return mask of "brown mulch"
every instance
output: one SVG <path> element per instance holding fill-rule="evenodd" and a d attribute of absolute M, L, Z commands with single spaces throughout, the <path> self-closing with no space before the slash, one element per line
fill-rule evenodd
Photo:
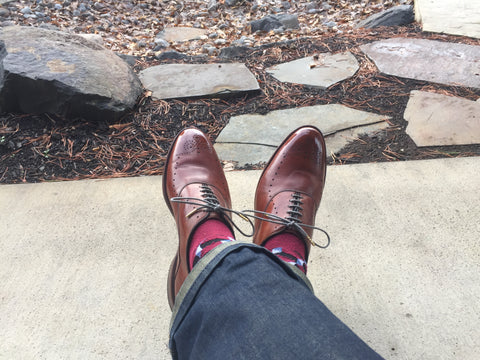
<path fill-rule="evenodd" d="M 412 25 L 407 27 L 360 30 L 347 34 L 334 34 L 265 45 L 251 49 L 242 57 L 233 60 L 243 61 L 259 80 L 261 91 L 257 93 L 220 99 L 204 98 L 160 101 L 151 99 L 147 91 L 135 110 L 114 123 L 94 123 L 84 119 L 66 119 L 50 114 L 39 115 L 9 114 L 0 118 L 0 183 L 12 183 L 136 176 L 161 174 L 167 150 L 175 135 L 184 127 L 195 126 L 204 131 L 214 140 L 232 116 L 249 113 L 266 113 L 273 110 L 324 104 L 338 103 L 357 109 L 390 116 L 390 127 L 372 136 L 365 136 L 355 140 L 328 160 L 332 164 L 340 164 L 427 159 L 449 157 L 480 156 L 480 145 L 418 148 L 405 132 L 406 123 L 402 116 L 411 90 L 432 91 L 477 101 L 480 96 L 480 90 L 436 84 L 406 79 L 380 74 L 374 65 L 359 49 L 360 44 L 390 37 L 415 37 L 480 45 L 480 40 L 422 32 L 418 26 Z M 281 83 L 266 73 L 265 69 L 272 65 L 321 52 L 336 52 L 350 50 L 357 58 L 361 68 L 352 78 L 336 84 L 325 90 L 299 85 Z M 137 61 L 135 71 L 163 62 L 152 57 Z M 220 58 L 188 57 L 184 62 L 220 62 Z"/>

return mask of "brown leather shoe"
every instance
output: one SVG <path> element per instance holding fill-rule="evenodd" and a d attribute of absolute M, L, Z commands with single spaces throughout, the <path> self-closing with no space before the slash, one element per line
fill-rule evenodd
<path fill-rule="evenodd" d="M 228 186 L 221 164 L 211 142 L 200 130 L 190 128 L 184 130 L 178 135 L 171 147 L 167 157 L 163 178 L 163 192 L 165 201 L 176 221 L 179 239 L 178 251 L 171 264 L 168 279 L 168 298 L 170 307 L 173 308 L 175 298 L 190 270 L 189 266 L 188 249 L 192 235 L 197 226 L 209 219 L 217 219 L 223 221 L 233 233 L 232 228 L 222 212 L 221 207 L 231 208 L 231 201 Z"/>
<path fill-rule="evenodd" d="M 293 233 L 304 240 L 307 260 L 312 241 L 313 227 L 317 210 L 320 204 L 325 181 L 326 169 L 326 150 L 323 136 L 318 128 L 307 126 L 298 129 L 291 133 L 278 148 L 267 165 L 261 176 L 256 190 L 255 201 L 255 212 L 258 217 L 271 220 L 255 219 L 255 232 L 253 240 L 254 244 L 263 245 L 271 237 L 285 231 Z"/>

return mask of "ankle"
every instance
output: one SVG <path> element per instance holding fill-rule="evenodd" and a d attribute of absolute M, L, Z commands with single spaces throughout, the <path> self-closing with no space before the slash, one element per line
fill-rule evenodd
<path fill-rule="evenodd" d="M 275 235 L 266 241 L 263 246 L 283 261 L 298 268 L 303 272 L 306 273 L 307 269 L 307 250 L 304 241 L 296 235 L 291 233 L 283 232 L 282 233 Z"/>
<path fill-rule="evenodd" d="M 221 221 L 216 219 L 210 219 L 201 224 L 197 227 L 192 235 L 192 239 L 188 248 L 188 257 L 189 269 L 191 270 L 199 260 L 215 247 L 223 243 L 235 240 L 233 233 L 227 225 Z"/>

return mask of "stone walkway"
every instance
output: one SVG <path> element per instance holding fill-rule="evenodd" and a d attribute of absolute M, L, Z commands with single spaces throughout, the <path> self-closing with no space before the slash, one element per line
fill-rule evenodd
<path fill-rule="evenodd" d="M 385 117 L 348 108 L 338 104 L 280 110 L 265 115 L 251 114 L 232 117 L 216 140 L 215 147 L 221 159 L 240 167 L 266 162 L 285 136 L 298 126 L 310 124 L 319 127 L 326 135 L 329 154 L 337 152 L 347 144 L 361 135 L 378 133 L 388 127 Z M 412 79 L 480 89 L 480 46 L 475 46 L 420 39 L 394 38 L 361 45 L 361 50 L 372 59 L 380 72 L 390 75 Z M 480 144 L 480 109 L 477 103 L 464 99 L 437 94 L 413 91 L 404 115 L 405 120 L 409 122 L 407 133 L 418 146 L 437 146 L 471 144 Z M 258 85 L 246 68 L 237 69 L 228 73 L 228 66 L 241 66 L 233 64 L 189 65 L 161 65 L 141 72 L 141 78 L 146 88 L 153 90 L 153 96 L 161 99 L 166 98 L 192 96 L 214 96 L 226 91 L 238 92 L 258 89 Z M 324 53 L 273 66 L 266 71 L 280 81 L 325 89 L 354 75 L 359 67 L 357 60 L 350 52 L 336 54 Z M 226 72 L 223 78 L 216 76 L 220 66 Z"/>
<path fill-rule="evenodd" d="M 236 165 L 242 167 L 248 164 L 266 163 L 277 147 L 290 132 L 303 125 L 313 125 L 319 128 L 326 137 L 327 154 L 336 153 L 349 142 L 353 140 L 361 134 L 379 131 L 388 127 L 388 117 L 356 110 L 337 104 L 333 104 L 274 111 L 265 115 L 243 115 L 231 118 L 229 124 L 225 127 L 216 140 L 215 148 L 221 159 L 234 161 Z"/>
<path fill-rule="evenodd" d="M 372 134 L 387 128 L 386 118 L 351 109 L 343 105 L 330 105 L 280 110 L 264 115 L 251 114 L 232 117 L 216 140 L 216 148 L 221 159 L 241 167 L 246 165 L 266 162 L 284 137 L 298 126 L 310 124 L 319 127 L 326 135 L 329 154 L 337 152 L 349 142 L 364 134 Z M 401 77 L 480 89 L 480 47 L 429 40 L 396 38 L 374 42 L 361 46 L 361 50 L 374 61 L 380 72 Z M 474 102 L 431 93 L 420 93 L 413 91 L 404 115 L 409 124 L 407 132 L 418 146 L 430 146 L 472 144 L 480 143 L 480 107 Z M 170 98 L 177 88 L 177 97 L 183 97 L 189 93 L 188 87 L 195 91 L 200 88 L 204 93 L 195 92 L 195 95 L 214 95 L 230 88 L 239 91 L 249 91 L 256 88 L 254 82 L 245 87 L 240 85 L 254 76 L 243 73 L 248 70 L 242 68 L 241 72 L 233 71 L 222 80 L 208 72 L 203 72 L 207 65 L 174 65 L 175 70 L 168 70 L 172 65 L 162 65 L 142 72 L 141 77 L 146 87 L 154 90 L 152 95 L 161 98 Z M 319 54 L 267 68 L 267 72 L 280 81 L 316 87 L 325 88 L 353 76 L 358 69 L 358 62 L 350 52 L 338 54 Z M 216 72 L 221 65 L 227 72 L 227 64 L 211 64 L 211 68 Z M 197 73 L 193 76 L 174 75 L 183 73 L 188 74 Z"/>
<path fill-rule="evenodd" d="M 326 134 L 328 154 L 335 153 L 348 143 L 363 134 L 379 133 L 387 127 L 386 119 L 377 115 L 351 109 L 337 104 L 275 111 L 265 115 L 245 115 L 233 117 L 217 138 L 215 147 L 222 159 L 241 167 L 246 165 L 266 162 L 285 136 L 298 126 L 310 124 L 316 126 Z M 374 42 L 360 47 L 373 60 L 380 72 L 401 77 L 480 89 L 480 46 L 473 46 L 420 39 L 408 39 L 397 38 Z M 478 102 L 437 94 L 413 91 L 404 114 L 405 120 L 409 122 L 407 133 L 418 146 L 436 146 L 474 144 L 480 144 L 480 109 Z M 348 53 L 334 55 L 322 54 L 278 65 L 266 70 L 281 81 L 320 87 L 327 87 L 353 75 L 359 67 L 354 57 Z"/>
<path fill-rule="evenodd" d="M 96 43 L 75 35 L 43 30 L 32 38 L 30 28 L 8 27 L 0 31 L 0 39 L 5 40 L 4 70 L 18 75 L 3 83 L 0 93 L 0 109 L 4 111 L 53 112 L 58 111 L 80 116 L 96 113 L 103 117 L 116 118 L 133 106 L 133 101 L 140 93 L 140 80 L 155 99 L 167 99 L 238 94 L 261 90 L 257 79 L 243 63 L 186 64 L 166 64 L 147 68 L 140 73 L 139 78 L 117 57 Z M 284 136 L 298 126 L 312 123 L 327 134 L 329 153 L 335 153 L 360 135 L 379 133 L 387 127 L 386 118 L 347 108 L 336 103 L 309 108 L 284 109 L 262 116 L 254 114 L 233 117 L 218 137 L 216 147 L 222 160 L 241 166 L 265 162 Z M 450 43 L 423 39 L 394 38 L 363 44 L 360 48 L 375 63 L 379 72 L 400 77 L 437 83 L 480 89 L 480 46 Z M 403 118 L 409 122 L 407 133 L 418 146 L 438 146 L 480 143 L 479 108 L 475 102 L 432 94 L 420 93 L 413 91 Z M 352 77 L 359 69 L 358 61 L 351 52 L 333 54 L 325 52 L 267 68 L 266 72 L 280 81 L 325 89 Z M 205 35 L 199 29 L 171 28 L 159 34 L 159 41 L 186 40 Z M 103 81 L 106 75 L 113 71 L 117 76 L 115 80 Z M 95 66 L 88 65 L 91 58 L 95 58 Z"/>

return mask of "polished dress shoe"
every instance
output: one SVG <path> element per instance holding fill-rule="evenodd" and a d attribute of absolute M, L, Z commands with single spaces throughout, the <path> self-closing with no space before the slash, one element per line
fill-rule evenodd
<path fill-rule="evenodd" d="M 199 130 L 190 128 L 182 131 L 176 138 L 167 156 L 163 178 L 163 195 L 169 209 L 175 219 L 177 225 L 179 241 L 178 251 L 171 264 L 168 277 L 168 298 L 170 307 L 173 308 L 176 297 L 185 279 L 191 270 L 189 266 L 188 251 L 192 234 L 199 225 L 210 219 L 216 219 L 225 223 L 233 233 L 233 230 L 223 211 L 231 208 L 231 200 L 227 183 L 222 167 L 212 144 L 206 136 Z"/>
<path fill-rule="evenodd" d="M 255 196 L 255 230 L 253 242 L 258 245 L 263 245 L 272 237 L 283 232 L 293 233 L 304 241 L 305 247 L 306 261 L 313 242 L 312 237 L 316 213 L 321 201 L 325 181 L 326 169 L 326 148 L 323 136 L 317 128 L 310 126 L 304 126 L 291 133 L 276 150 L 260 177 Z"/>

